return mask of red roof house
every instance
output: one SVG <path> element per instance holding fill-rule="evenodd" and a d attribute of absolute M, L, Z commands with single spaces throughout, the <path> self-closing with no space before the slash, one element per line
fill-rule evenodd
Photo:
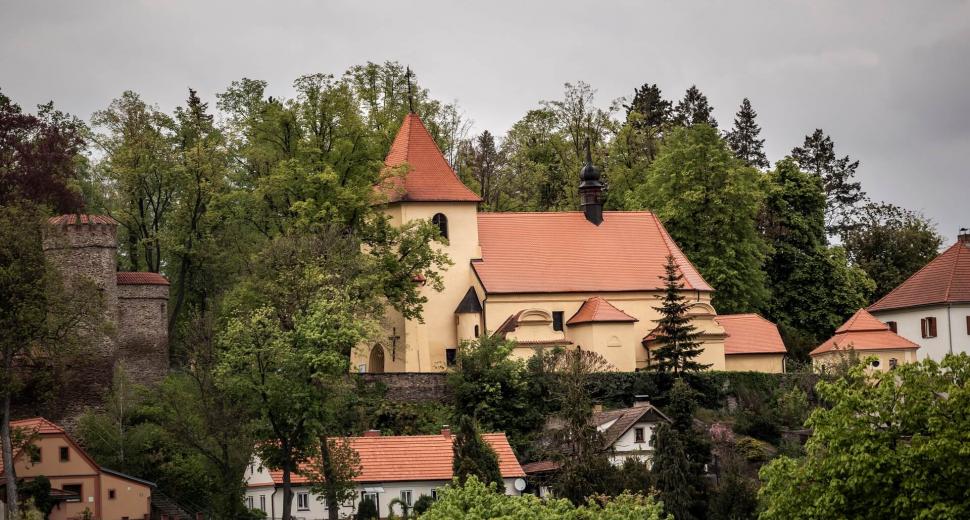
<path fill-rule="evenodd" d="M 835 335 L 820 345 L 810 353 L 813 357 L 835 351 L 851 349 L 858 351 L 905 350 L 916 350 L 920 346 L 891 331 L 888 325 L 880 321 L 864 309 L 860 309 L 841 326 L 836 330 Z"/>

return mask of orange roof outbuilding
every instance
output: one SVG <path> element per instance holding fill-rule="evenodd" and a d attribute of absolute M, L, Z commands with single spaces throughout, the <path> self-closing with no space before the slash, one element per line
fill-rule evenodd
<path fill-rule="evenodd" d="M 360 483 L 435 480 L 451 480 L 453 476 L 453 456 L 454 436 L 447 432 L 436 435 L 393 436 L 376 435 L 350 438 L 350 445 L 359 455 L 360 471 L 353 481 Z M 492 448 L 498 457 L 500 473 L 505 478 L 516 478 L 525 476 L 504 433 L 482 433 L 482 437 Z M 270 475 L 274 484 L 282 484 L 282 471 L 270 470 Z M 292 481 L 296 484 L 306 484 L 308 479 L 301 475 L 292 475 Z M 256 486 L 266 484 L 250 484 Z"/>
<path fill-rule="evenodd" d="M 149 272 L 118 272 L 116 275 L 117 285 L 170 285 L 168 279 L 159 273 Z"/>
<path fill-rule="evenodd" d="M 752 313 L 745 314 L 719 315 L 713 319 L 724 328 L 726 334 L 725 343 L 725 354 L 785 354 L 787 351 L 777 326 L 772 322 L 758 314 Z"/>
<path fill-rule="evenodd" d="M 588 221 L 582 212 L 549 212 L 481 213 L 477 216 L 482 259 L 473 261 L 473 268 L 487 293 L 502 293 L 611 292 L 660 290 L 667 257 L 672 254 L 682 273 L 685 290 L 713 291 L 679 248 L 653 213 L 644 211 L 625 212 L 604 212 L 602 223 L 598 226 Z"/>
<path fill-rule="evenodd" d="M 394 176 L 382 183 L 378 190 L 386 195 L 389 202 L 409 201 L 442 202 L 479 202 L 481 198 L 464 185 L 447 161 L 418 115 L 410 112 L 405 118 L 392 144 L 384 164 L 390 168 L 406 165 L 410 168 L 402 177 Z"/>
<path fill-rule="evenodd" d="M 576 313 L 567 321 L 567 325 L 574 325 L 598 322 L 637 322 L 637 319 L 627 314 L 613 305 L 605 299 L 597 296 L 589 298 L 584 302 Z"/>
<path fill-rule="evenodd" d="M 929 305 L 970 302 L 970 240 L 963 234 L 958 241 L 906 280 L 868 308 L 869 311 L 881 311 Z"/>
<path fill-rule="evenodd" d="M 864 309 L 859 309 L 853 316 L 837 329 L 835 335 L 823 343 L 809 354 L 813 356 L 837 350 L 843 350 L 851 348 L 858 351 L 863 350 L 898 350 L 919 349 L 918 345 L 898 335 L 890 330 L 889 326 L 877 319 Z"/>

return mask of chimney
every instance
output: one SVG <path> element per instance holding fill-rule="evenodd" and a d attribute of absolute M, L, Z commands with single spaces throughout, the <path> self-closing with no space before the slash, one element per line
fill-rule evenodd
<path fill-rule="evenodd" d="M 593 407 L 593 412 L 595 413 L 599 413 L 603 412 L 603 405 L 601 404 L 594 404 Z"/>
<path fill-rule="evenodd" d="M 365 431 L 363 436 L 366 437 L 380 437 L 381 435 L 381 431 L 376 429 Z"/>
<path fill-rule="evenodd" d="M 588 137 L 586 143 L 586 162 L 580 173 L 580 180 L 579 191 L 581 203 L 581 207 L 587 220 L 597 226 L 603 222 L 603 206 L 602 193 L 605 187 L 600 180 L 600 174 L 592 164 L 590 145 Z"/>
<path fill-rule="evenodd" d="M 649 406 L 650 404 L 648 395 L 634 395 L 634 408 L 643 407 Z"/>
<path fill-rule="evenodd" d="M 443 425 L 441 429 L 441 435 L 446 438 L 450 438 L 451 436 L 451 431 L 449 425 Z"/>
<path fill-rule="evenodd" d="M 965 246 L 970 247 L 970 230 L 967 228 L 961 228 L 958 233 L 957 239 L 958 243 L 962 244 Z"/>

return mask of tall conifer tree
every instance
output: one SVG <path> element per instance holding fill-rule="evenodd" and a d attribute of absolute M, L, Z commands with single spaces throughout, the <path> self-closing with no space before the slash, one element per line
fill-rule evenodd
<path fill-rule="evenodd" d="M 698 89 L 696 85 L 692 85 L 686 92 L 684 97 L 677 105 L 674 112 L 674 121 L 677 125 L 688 127 L 700 124 L 706 124 L 716 129 L 718 125 L 716 120 L 713 116 L 713 107 L 711 107 L 706 96 Z"/>
<path fill-rule="evenodd" d="M 668 256 L 665 266 L 665 275 L 660 278 L 664 281 L 665 291 L 660 307 L 654 307 L 661 315 L 655 332 L 660 346 L 652 352 L 654 368 L 661 372 L 671 372 L 676 375 L 685 372 L 702 370 L 711 366 L 699 363 L 695 359 L 703 352 L 703 346 L 697 341 L 700 334 L 690 320 L 688 313 L 691 305 L 680 292 L 683 288 L 683 277 L 673 256 Z"/>
<path fill-rule="evenodd" d="M 496 453 L 481 436 L 476 423 L 472 417 L 463 414 L 458 420 L 454 444 L 453 472 L 462 484 L 473 475 L 486 484 L 495 483 L 500 491 L 504 491 L 504 486 Z"/>
<path fill-rule="evenodd" d="M 826 227 L 831 232 L 841 232 L 849 227 L 859 204 L 866 197 L 861 188 L 861 183 L 852 181 L 860 161 L 853 161 L 848 155 L 838 158 L 834 151 L 834 141 L 820 129 L 816 129 L 812 135 L 806 136 L 802 146 L 793 148 L 791 155 L 802 170 L 816 175 L 822 179 L 826 195 Z"/>
<path fill-rule="evenodd" d="M 738 158 L 745 162 L 749 166 L 763 169 L 769 167 L 769 163 L 763 150 L 764 139 L 758 139 L 761 129 L 755 120 L 757 115 L 748 98 L 744 98 L 734 121 L 734 127 L 724 135 L 729 146 Z"/>

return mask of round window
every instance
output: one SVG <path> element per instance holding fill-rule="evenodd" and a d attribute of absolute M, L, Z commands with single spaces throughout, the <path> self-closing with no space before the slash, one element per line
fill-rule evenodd
<path fill-rule="evenodd" d="M 871 361 L 870 366 L 874 368 L 878 368 L 880 366 L 880 362 L 878 359 L 876 360 Z"/>

